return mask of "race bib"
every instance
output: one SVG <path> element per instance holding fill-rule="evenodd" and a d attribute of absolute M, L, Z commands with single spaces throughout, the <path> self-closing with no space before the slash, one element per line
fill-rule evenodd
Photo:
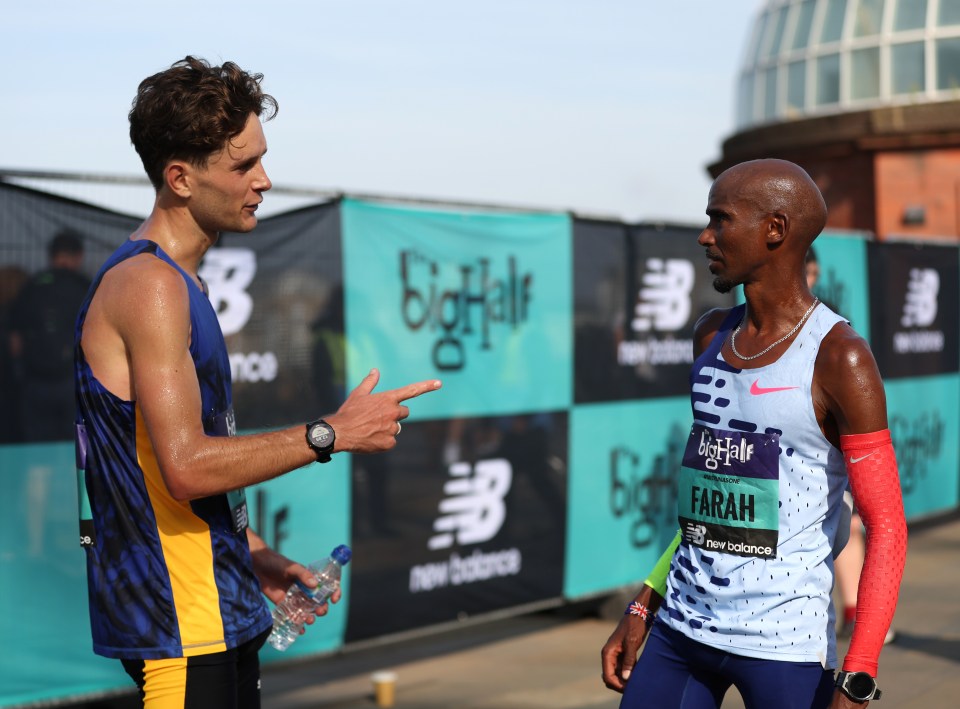
<path fill-rule="evenodd" d="M 234 532 L 239 533 L 244 532 L 249 524 L 249 519 L 244 487 L 240 489 L 228 492 L 226 496 L 231 515 Z M 232 436 L 236 434 L 235 412 L 231 408 L 225 412 L 210 418 L 208 430 L 215 435 L 222 436 Z"/>
<path fill-rule="evenodd" d="M 719 430 L 694 423 L 684 454 L 678 485 L 678 512 L 680 525 L 686 543 L 709 552 L 728 553 L 746 557 L 775 558 L 777 552 L 779 517 L 779 435 L 775 433 L 759 433 Z"/>

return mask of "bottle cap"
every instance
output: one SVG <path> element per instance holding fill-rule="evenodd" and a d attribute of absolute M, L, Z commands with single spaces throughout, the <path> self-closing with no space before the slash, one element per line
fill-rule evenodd
<path fill-rule="evenodd" d="M 345 545 L 339 545 L 331 552 L 331 557 L 341 565 L 346 565 L 352 559 L 352 552 L 349 546 Z"/>

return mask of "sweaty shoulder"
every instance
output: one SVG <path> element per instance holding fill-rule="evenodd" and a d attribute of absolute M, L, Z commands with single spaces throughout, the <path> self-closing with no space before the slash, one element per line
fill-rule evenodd
<path fill-rule="evenodd" d="M 839 435 L 871 432 L 887 428 L 886 403 L 882 380 L 874 357 L 867 342 L 844 321 L 835 325 L 822 341 L 814 370 L 814 395 L 819 409 L 835 421 Z"/>
<path fill-rule="evenodd" d="M 821 343 L 817 361 L 817 376 L 828 376 L 834 373 L 844 376 L 848 376 L 864 366 L 876 370 L 876 362 L 868 343 L 846 322 L 837 322 L 826 335 Z"/>
<path fill-rule="evenodd" d="M 176 269 L 153 255 L 139 254 L 118 264 L 105 273 L 93 297 L 83 326 L 82 345 L 86 360 L 100 383 L 122 400 L 136 399 L 132 383 L 132 361 L 171 347 L 181 349 L 189 343 L 189 297 L 183 277 Z"/>
<path fill-rule="evenodd" d="M 694 358 L 698 357 L 707 347 L 719 330 L 723 322 L 729 315 L 733 308 L 716 308 L 708 311 L 699 318 L 694 329 Z"/>
<path fill-rule="evenodd" d="M 173 305 L 176 301 L 189 297 L 186 284 L 181 274 L 173 266 L 151 254 L 138 254 L 116 265 L 105 274 L 98 289 L 98 295 L 105 296 L 104 300 L 119 307 L 125 313 L 151 310 L 154 306 Z"/>

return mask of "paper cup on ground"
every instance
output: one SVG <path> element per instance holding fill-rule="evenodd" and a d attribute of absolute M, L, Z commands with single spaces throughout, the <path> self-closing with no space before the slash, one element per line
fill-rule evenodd
<path fill-rule="evenodd" d="M 388 671 L 381 671 L 373 674 L 371 677 L 374 687 L 375 700 L 378 707 L 393 707 L 395 702 L 395 697 L 397 676 L 396 673 Z"/>

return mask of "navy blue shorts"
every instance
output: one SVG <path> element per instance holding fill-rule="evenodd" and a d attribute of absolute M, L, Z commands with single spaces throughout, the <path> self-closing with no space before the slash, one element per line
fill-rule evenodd
<path fill-rule="evenodd" d="M 826 709 L 830 704 L 834 690 L 834 671 L 825 669 L 817 662 L 802 663 L 752 658 L 733 654 L 694 641 L 656 621 L 650 632 L 643 650 L 628 682 L 620 705 L 621 709 L 719 709 L 725 694 L 732 685 L 737 687 L 747 709 L 776 708 L 781 709 Z"/>

